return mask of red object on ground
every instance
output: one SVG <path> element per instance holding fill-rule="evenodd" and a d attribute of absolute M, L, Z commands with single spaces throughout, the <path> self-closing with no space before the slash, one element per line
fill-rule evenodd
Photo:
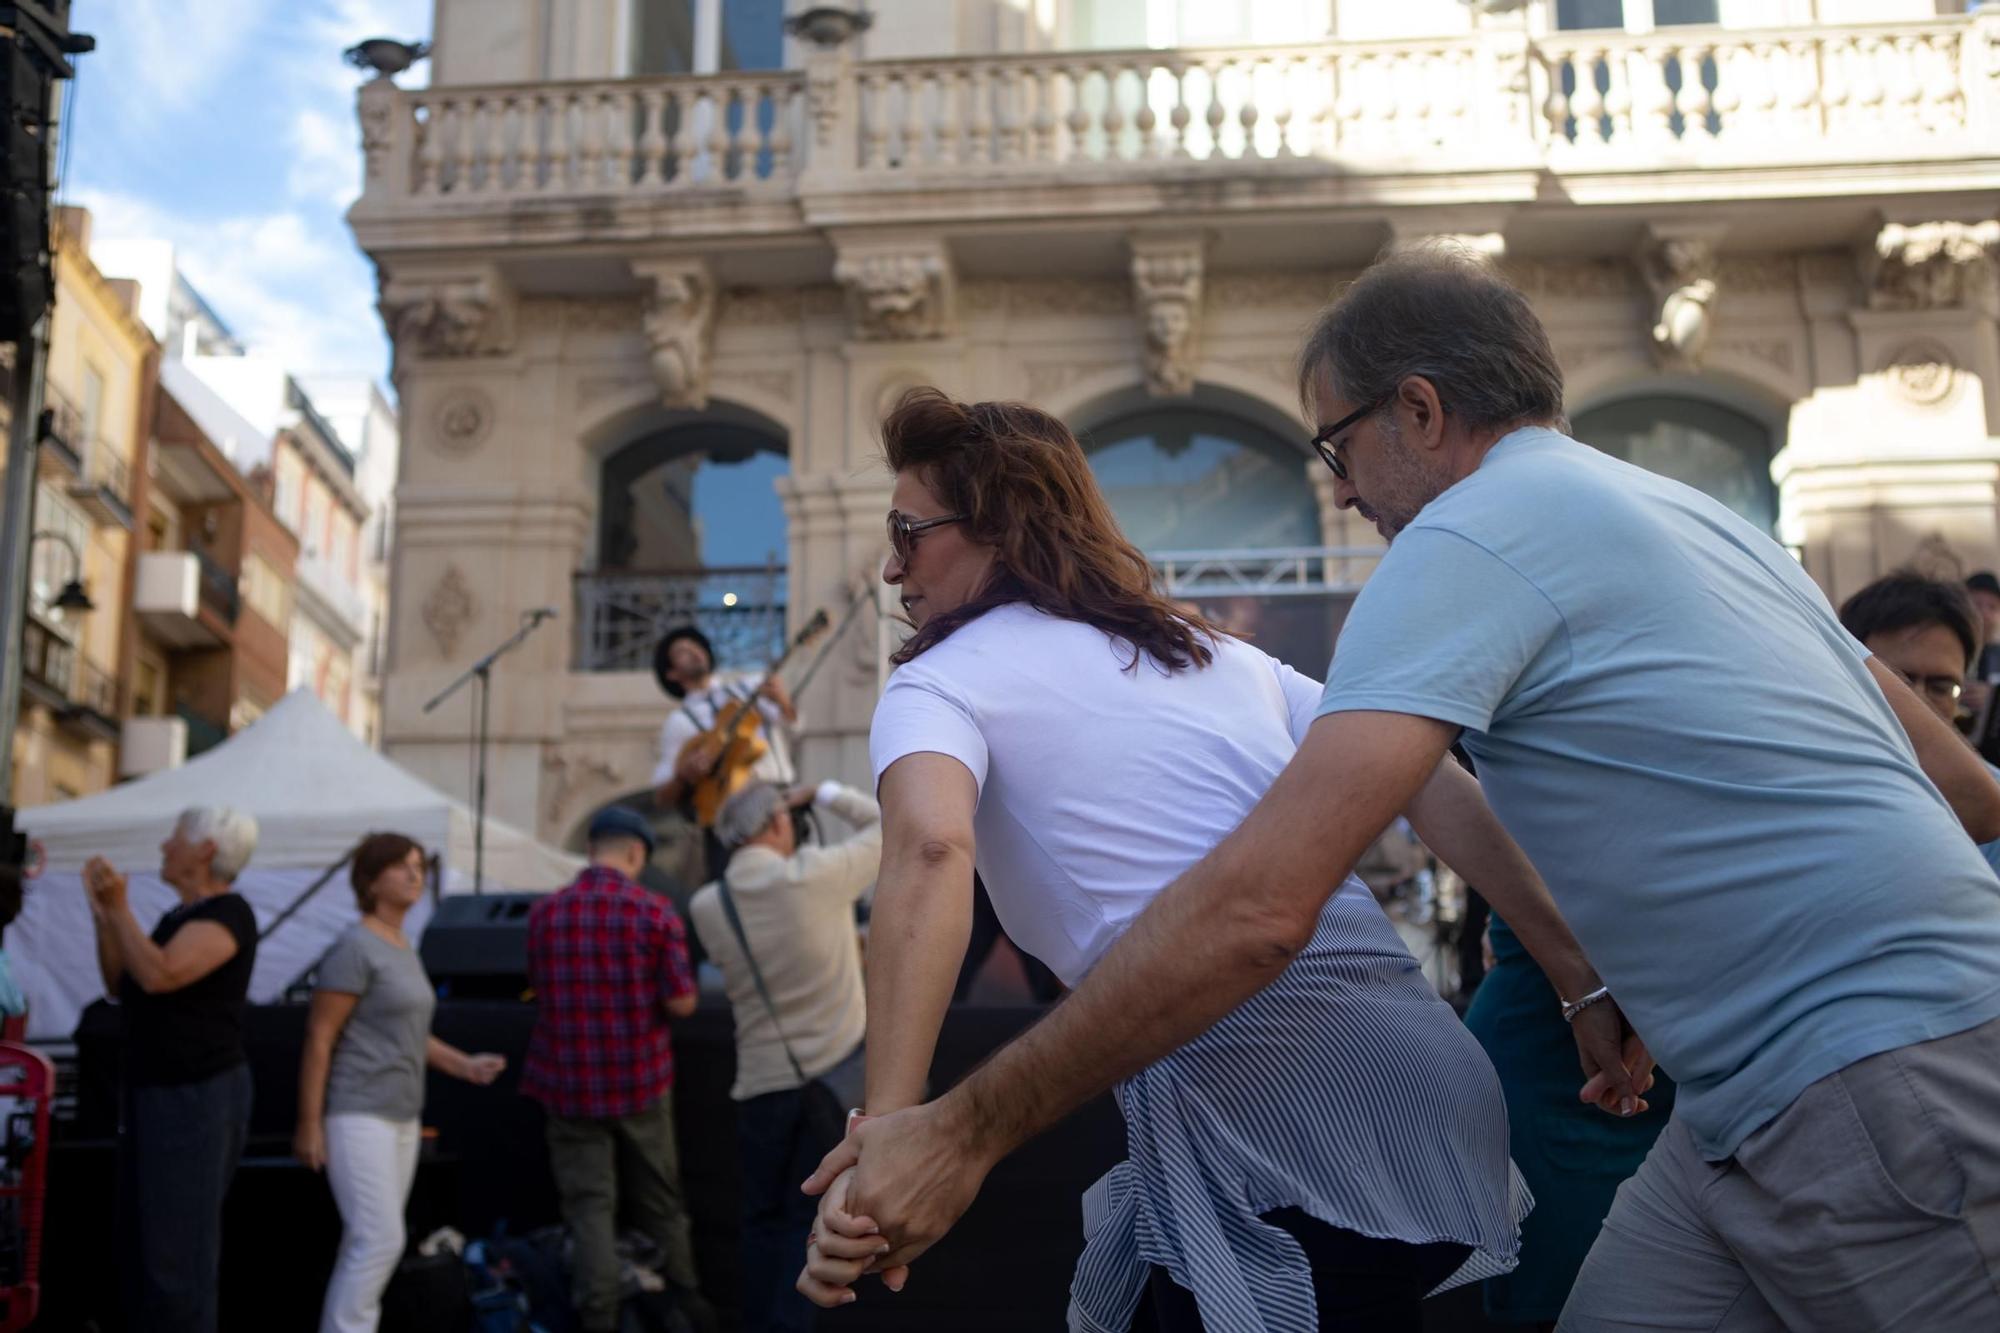
<path fill-rule="evenodd" d="M 0 1103 L 11 1103 L 0 1126 L 0 1333 L 17 1333 L 32 1324 L 38 1311 L 40 1291 L 39 1277 L 50 1124 L 50 1103 L 56 1083 L 52 1062 L 38 1051 L 13 1041 L 0 1042 Z"/>

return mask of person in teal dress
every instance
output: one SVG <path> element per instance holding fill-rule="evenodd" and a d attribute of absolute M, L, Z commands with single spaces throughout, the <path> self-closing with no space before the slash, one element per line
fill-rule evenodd
<path fill-rule="evenodd" d="M 1675 1102 L 1673 1083 L 1662 1070 L 1647 1095 L 1650 1109 L 1628 1119 L 1607 1115 L 1577 1099 L 1582 1082 L 1575 1042 L 1562 1016 L 1559 996 L 1505 922 L 1495 914 L 1488 932 L 1495 963 L 1477 988 L 1464 1020 L 1498 1071 L 1509 1117 L 1511 1154 L 1534 1196 L 1535 1206 L 1522 1224 L 1519 1264 L 1511 1273 L 1485 1281 L 1483 1295 L 1487 1317 L 1494 1322 L 1553 1327 L 1621 1183 L 1636 1171 L 1666 1124 Z"/>

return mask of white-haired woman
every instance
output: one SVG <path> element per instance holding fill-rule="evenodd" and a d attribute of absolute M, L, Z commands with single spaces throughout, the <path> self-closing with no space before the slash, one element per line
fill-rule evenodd
<path fill-rule="evenodd" d="M 243 1148 L 250 1113 L 251 1083 L 242 1034 L 244 1004 L 256 952 L 257 926 L 251 907 L 232 887 L 257 845 L 257 824 L 249 815 L 223 807 L 195 807 L 182 813 L 161 848 L 160 876 L 180 897 L 148 936 L 128 907 L 126 878 L 101 857 L 84 867 L 105 988 L 125 1011 L 124 1086 L 120 1134 L 120 1198 L 117 1254 L 129 1329 L 213 1333 L 218 1319 L 218 1281 L 223 1199 Z"/>

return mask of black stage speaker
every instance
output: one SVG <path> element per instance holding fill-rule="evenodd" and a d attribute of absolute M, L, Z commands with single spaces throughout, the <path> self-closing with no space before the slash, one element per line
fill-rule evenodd
<path fill-rule="evenodd" d="M 489 893 L 442 897 L 421 940 L 419 955 L 433 983 L 445 994 L 461 998 L 517 998 L 527 987 L 527 925 L 532 904 L 547 895 L 524 893 Z"/>

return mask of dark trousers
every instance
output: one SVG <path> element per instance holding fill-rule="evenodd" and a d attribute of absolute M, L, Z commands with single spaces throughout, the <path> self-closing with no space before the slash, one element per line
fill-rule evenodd
<path fill-rule="evenodd" d="M 615 1245 L 620 1219 L 650 1238 L 661 1250 L 665 1277 L 682 1291 L 698 1291 L 699 1283 L 693 1257 L 690 1222 L 681 1185 L 671 1092 L 647 1108 L 629 1116 L 593 1119 L 547 1116 L 545 1134 L 561 1212 L 572 1237 L 572 1300 L 585 1333 L 616 1330 L 620 1316 L 620 1264 Z"/>
<path fill-rule="evenodd" d="M 806 1240 L 816 1212 L 817 1200 L 803 1194 L 798 1187 L 835 1143 L 823 1128 L 828 1117 L 811 1115 L 811 1098 L 827 1094 L 810 1087 L 763 1094 L 737 1104 L 736 1123 L 742 1174 L 744 1330 L 748 1333 L 806 1333 L 814 1327 L 814 1309 L 793 1285 L 804 1262 Z"/>
<path fill-rule="evenodd" d="M 1288 1231 L 1299 1241 L 1310 1263 L 1320 1333 L 1422 1333 L 1422 1298 L 1464 1264 L 1471 1247 L 1453 1242 L 1418 1244 L 1369 1237 L 1330 1226 L 1294 1207 L 1263 1214 L 1263 1220 Z M 1204 1327 L 1193 1294 L 1176 1284 L 1164 1268 L 1154 1267 L 1137 1328 L 1146 1329 L 1145 1314 L 1149 1306 L 1155 1333 L 1203 1333 Z"/>
<path fill-rule="evenodd" d="M 187 1084 L 129 1087 L 125 1092 L 119 1137 L 118 1268 L 128 1327 L 134 1333 L 215 1333 L 218 1323 L 223 1201 L 244 1148 L 251 1107 L 252 1079 L 246 1064 Z"/>

